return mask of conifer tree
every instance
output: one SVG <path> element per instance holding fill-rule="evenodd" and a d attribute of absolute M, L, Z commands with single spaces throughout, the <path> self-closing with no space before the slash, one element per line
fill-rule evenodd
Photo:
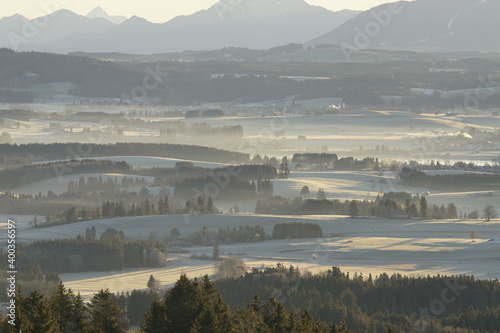
<path fill-rule="evenodd" d="M 170 209 L 169 200 L 168 196 L 165 196 L 164 203 L 164 212 L 165 216 L 166 214 L 170 214 Z"/>
<path fill-rule="evenodd" d="M 194 300 L 197 300 L 199 296 L 199 291 L 198 282 L 195 281 L 191 282 L 185 274 L 183 274 L 172 289 L 169 290 L 164 300 L 166 317 L 171 319 L 165 332 L 167 333 L 189 332 L 199 312 L 199 308 L 197 304 Z"/>
<path fill-rule="evenodd" d="M 164 302 L 159 299 L 155 299 L 151 305 L 149 311 L 145 315 L 143 324 L 141 326 L 142 331 L 145 333 L 160 333 L 167 332 L 168 330 L 167 326 L 169 322 L 166 315 L 165 306 Z"/>
<path fill-rule="evenodd" d="M 214 203 L 212 198 L 211 195 L 209 195 L 207 205 L 207 212 L 209 213 L 213 213 L 214 211 Z"/>
<path fill-rule="evenodd" d="M 285 332 L 286 327 L 288 320 L 288 315 L 282 302 L 277 299 L 271 296 L 264 304 L 262 311 L 263 315 L 264 321 L 269 328 L 270 328 L 272 332 Z"/>
<path fill-rule="evenodd" d="M 31 292 L 21 305 L 24 313 L 20 331 L 25 333 L 29 333 L 52 332 L 56 327 L 56 323 L 45 298 L 41 293 L 36 290 Z"/>
<path fill-rule="evenodd" d="M 427 200 L 423 195 L 420 200 L 420 213 L 421 217 L 425 219 L 427 218 L 427 214 L 428 208 Z"/>
<path fill-rule="evenodd" d="M 213 247 L 213 251 L 212 258 L 214 260 L 218 260 L 220 257 L 220 247 L 218 242 L 215 242 Z"/>
<path fill-rule="evenodd" d="M 89 328 L 91 332 L 100 333 L 124 333 L 123 327 L 124 323 L 123 317 L 120 309 L 118 306 L 116 301 L 109 290 L 102 290 L 95 294 L 89 305 L 90 318 L 89 323 Z"/>
<path fill-rule="evenodd" d="M 75 296 L 71 290 L 66 290 L 66 289 L 61 281 L 52 295 L 49 302 L 50 309 L 54 317 L 57 329 L 57 332 L 66 333 L 79 333 L 84 332 L 85 324 L 85 309 L 81 298 Z"/>

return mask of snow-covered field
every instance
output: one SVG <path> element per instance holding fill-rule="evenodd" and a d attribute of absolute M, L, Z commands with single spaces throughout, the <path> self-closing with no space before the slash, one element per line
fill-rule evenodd
<path fill-rule="evenodd" d="M 423 187 L 412 187 L 401 184 L 397 172 L 351 171 L 323 171 L 319 172 L 293 171 L 288 180 L 274 180 L 275 195 L 291 198 L 299 196 L 303 186 L 308 186 L 311 192 L 308 198 L 315 198 L 319 188 L 324 189 L 327 199 L 352 200 L 373 200 L 380 194 L 391 192 L 404 192 L 421 195 L 430 190 Z M 459 211 L 470 213 L 475 210 L 481 211 L 487 205 L 497 206 L 500 198 L 500 191 L 451 192 L 447 191 L 432 191 L 427 199 L 430 204 L 444 205 L 446 206 L 450 203 L 454 203 Z M 459 172 L 438 171 L 439 174 L 455 174 Z"/>
<path fill-rule="evenodd" d="M 351 171 L 292 171 L 288 179 L 274 181 L 275 194 L 287 197 L 298 197 L 303 186 L 308 186 L 311 192 L 309 198 L 316 198 L 316 193 L 319 188 L 323 188 L 328 199 L 338 199 L 343 200 L 350 199 L 374 199 L 379 193 L 388 192 L 406 192 L 416 194 L 426 193 L 427 189 L 423 188 L 410 187 L 399 184 L 398 172 Z"/>
<path fill-rule="evenodd" d="M 18 225 L 18 241 L 72 237 L 83 234 L 86 228 L 95 226 L 98 234 L 109 228 L 122 229 L 127 237 L 147 239 L 151 237 L 161 238 L 169 234 L 172 227 L 178 227 L 183 237 L 205 226 L 214 229 L 245 225 L 262 225 L 269 234 L 276 223 L 299 222 L 318 223 L 323 228 L 324 237 L 319 239 L 282 240 L 228 245 L 221 245 L 222 256 L 237 256 L 243 258 L 248 266 L 257 268 L 282 262 L 288 265 L 293 265 L 316 272 L 323 271 L 333 266 L 340 266 L 344 271 L 363 273 L 362 275 L 400 272 L 407 275 L 448 274 L 472 274 L 478 278 L 500 278 L 500 269 L 497 264 L 500 247 L 500 220 L 490 222 L 451 220 L 439 221 L 415 220 L 355 219 L 332 216 L 299 216 L 231 215 L 175 215 L 90 221 L 49 228 L 33 229 L 28 227 L 26 216 Z M 212 247 L 189 248 L 190 254 L 169 254 L 169 261 L 165 268 L 151 269 L 131 269 L 118 272 L 65 274 L 60 275 L 67 286 L 87 296 L 102 288 L 109 288 L 114 291 L 144 289 L 150 274 L 160 279 L 164 287 L 173 284 L 182 272 L 192 277 L 214 274 L 214 262 L 189 259 L 192 254 L 211 254 Z M 470 239 L 473 231 L 478 239 Z M 0 228 L 5 229 L 5 223 Z"/>

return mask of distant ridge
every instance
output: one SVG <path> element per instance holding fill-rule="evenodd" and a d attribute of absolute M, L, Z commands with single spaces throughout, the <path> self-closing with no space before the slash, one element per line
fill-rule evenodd
<path fill-rule="evenodd" d="M 321 7 L 308 5 L 304 0 L 262 0 L 244 1 L 236 5 L 226 0 L 222 0 L 209 8 L 187 16 L 180 16 L 162 24 L 156 24 L 135 16 L 125 20 L 121 17 L 111 16 L 99 7 L 91 11 L 87 17 L 71 13 L 72 17 L 67 20 L 55 20 L 51 15 L 48 26 L 40 30 L 36 37 L 21 44 L 15 49 L 62 53 L 79 51 L 92 52 L 117 52 L 141 54 L 176 52 L 187 50 L 214 50 L 226 47 L 243 47 L 257 49 L 264 49 L 292 43 L 304 43 L 337 27 L 357 15 L 359 12 L 347 11 L 333 12 Z M 12 23 L 4 24 L 5 18 L 0 20 L 0 37 L 14 31 L 21 31 L 22 22 L 19 17 L 12 28 Z M 10 47 L 8 40 L 0 39 L 0 46 Z M 71 15 L 66 11 L 59 11 L 56 16 Z"/>
<path fill-rule="evenodd" d="M 328 33 L 307 43 L 313 46 L 323 44 L 341 44 L 363 49 L 370 49 L 408 50 L 429 52 L 436 51 L 471 51 L 494 52 L 500 51 L 500 41 L 497 36 L 500 29 L 500 21 L 496 13 L 500 13 L 500 0 L 416 0 L 411 2 L 403 1 L 393 4 L 385 4 L 364 12 Z"/>

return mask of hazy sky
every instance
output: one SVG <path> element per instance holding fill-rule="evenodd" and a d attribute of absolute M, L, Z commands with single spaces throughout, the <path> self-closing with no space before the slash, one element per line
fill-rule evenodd
<path fill-rule="evenodd" d="M 58 9 L 66 8 L 80 14 L 86 15 L 91 10 L 97 6 L 100 6 L 110 14 L 115 15 L 123 15 L 129 17 L 135 15 L 142 17 L 154 22 L 164 22 L 178 15 L 186 15 L 191 14 L 199 10 L 208 8 L 218 1 L 214 0 L 145 0 L 138 1 L 122 0 L 24 0 L 18 1 L 6 0 L 2 0 L 2 5 L 0 9 L 0 17 L 9 16 L 18 13 L 30 18 L 38 17 Z M 331 10 L 352 9 L 367 9 L 386 2 L 391 2 L 391 0 L 306 0 L 309 4 L 322 6 Z M 253 1 L 251 0 L 231 0 L 234 1 Z"/>

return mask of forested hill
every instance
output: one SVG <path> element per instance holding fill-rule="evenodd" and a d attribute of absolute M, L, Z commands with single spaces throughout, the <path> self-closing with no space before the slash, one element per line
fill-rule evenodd
<path fill-rule="evenodd" d="M 108 145 L 101 145 L 93 144 L 83 145 L 79 143 L 56 143 L 54 144 L 24 144 L 20 145 L 4 144 L 0 144 L 0 158 L 6 159 L 15 157 L 16 158 L 56 160 L 63 159 L 72 159 L 96 157 L 121 156 L 145 156 L 170 158 L 235 164 L 247 162 L 249 158 L 248 154 L 228 151 L 209 147 L 189 145 L 169 144 L 125 143 L 120 143 Z"/>
<path fill-rule="evenodd" d="M 0 88 L 10 88 L 25 84 L 31 84 L 61 82 L 70 82 L 75 85 L 69 92 L 74 95 L 92 97 L 114 97 L 118 98 L 124 93 L 130 92 L 135 86 L 141 86 L 145 74 L 138 70 L 126 67 L 112 62 L 96 60 L 91 58 L 34 52 L 16 52 L 12 50 L 3 48 L 0 52 Z"/>

